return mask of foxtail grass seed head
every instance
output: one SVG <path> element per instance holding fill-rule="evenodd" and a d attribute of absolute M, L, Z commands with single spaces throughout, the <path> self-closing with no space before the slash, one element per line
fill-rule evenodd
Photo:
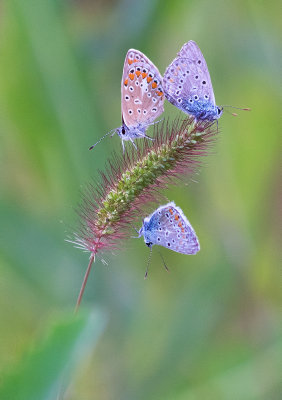
<path fill-rule="evenodd" d="M 191 117 L 181 121 L 179 118 L 171 122 L 165 120 L 154 126 L 154 141 L 144 141 L 137 151 L 130 153 L 126 151 L 121 157 L 114 153 L 106 168 L 105 172 L 100 172 L 100 181 L 88 185 L 82 196 L 82 200 L 78 208 L 79 226 L 72 241 L 77 247 L 96 255 L 106 250 L 118 248 L 120 240 L 130 237 L 129 231 L 138 217 L 138 224 L 144 215 L 143 209 L 145 204 L 157 202 L 161 198 L 160 189 L 164 188 L 169 184 L 178 182 L 178 180 L 186 177 L 188 173 L 192 173 L 200 163 L 200 158 L 208 153 L 209 148 L 217 132 L 216 126 L 212 123 L 207 121 L 196 121 Z"/>

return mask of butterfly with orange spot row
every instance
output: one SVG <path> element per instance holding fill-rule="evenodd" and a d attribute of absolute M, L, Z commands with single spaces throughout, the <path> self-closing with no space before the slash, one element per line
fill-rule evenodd
<path fill-rule="evenodd" d="M 121 83 L 121 102 L 122 124 L 120 127 L 109 132 L 104 136 L 94 145 L 89 148 L 91 149 L 99 143 L 103 138 L 109 134 L 118 134 L 122 141 L 123 153 L 125 150 L 124 141 L 130 141 L 136 147 L 134 140 L 140 138 L 153 139 L 146 135 L 146 131 L 149 126 L 154 124 L 154 120 L 164 112 L 164 100 L 165 98 L 163 88 L 162 77 L 157 67 L 141 52 L 137 50 L 131 49 L 127 53 L 125 59 Z"/>

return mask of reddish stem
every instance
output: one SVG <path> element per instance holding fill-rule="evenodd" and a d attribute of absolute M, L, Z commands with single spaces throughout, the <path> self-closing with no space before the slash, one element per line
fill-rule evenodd
<path fill-rule="evenodd" d="M 88 278 L 92 265 L 95 260 L 95 252 L 92 252 L 90 258 L 88 266 L 86 271 L 84 277 L 79 294 L 76 304 L 75 309 L 75 313 L 77 312 L 81 302 L 82 298 L 86 285 Z"/>

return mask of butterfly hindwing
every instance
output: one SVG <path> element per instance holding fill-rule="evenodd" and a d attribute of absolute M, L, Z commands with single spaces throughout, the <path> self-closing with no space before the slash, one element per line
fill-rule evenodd
<path fill-rule="evenodd" d="M 200 96 L 204 97 L 205 94 L 207 94 L 211 103 L 215 105 L 215 100 L 214 93 L 210 76 L 207 64 L 203 55 L 200 49 L 196 43 L 191 40 L 183 45 L 178 55 L 179 59 L 185 58 L 191 60 L 191 62 L 195 67 L 195 73 L 199 73 L 199 79 L 197 79 L 197 84 L 199 91 Z"/>
<path fill-rule="evenodd" d="M 198 119 L 203 120 L 208 120 L 212 121 L 219 118 L 221 112 L 215 104 L 215 99 L 212 85 L 207 65 L 205 60 L 197 44 L 193 41 L 189 41 L 188 43 L 184 44 L 177 56 L 167 68 L 163 78 L 165 94 L 168 100 L 174 105 L 183 111 L 194 116 Z"/>
<path fill-rule="evenodd" d="M 163 104 L 164 102 L 164 95 L 162 83 L 162 78 L 156 66 L 141 52 L 137 50 L 131 49 L 127 53 L 124 64 L 121 86 L 121 105 L 123 121 L 128 128 L 136 126 L 140 124 L 145 126 L 151 124 L 164 110 Z"/>
<path fill-rule="evenodd" d="M 157 244 L 183 254 L 195 254 L 199 251 L 200 247 L 198 239 L 194 230 L 180 208 L 177 206 L 172 202 L 160 207 L 149 217 L 149 221 L 143 237 L 153 244 Z"/>

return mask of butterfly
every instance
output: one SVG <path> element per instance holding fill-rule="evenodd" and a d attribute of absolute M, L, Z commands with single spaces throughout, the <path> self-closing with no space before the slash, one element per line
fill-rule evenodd
<path fill-rule="evenodd" d="M 156 244 L 170 249 L 176 252 L 189 255 L 195 255 L 200 249 L 200 245 L 195 232 L 188 220 L 181 209 L 182 208 L 177 207 L 174 202 L 169 202 L 169 203 L 158 208 L 150 215 L 143 220 L 143 224 L 138 233 L 139 234 L 138 238 L 144 236 L 145 244 L 150 248 Z"/>
<path fill-rule="evenodd" d="M 154 124 L 154 120 L 164 111 L 164 101 L 165 97 L 163 88 L 162 77 L 158 69 L 143 53 L 137 50 L 129 49 L 125 58 L 121 83 L 121 102 L 122 126 L 109 132 L 94 145 L 89 148 L 91 149 L 97 144 L 106 136 L 111 133 L 112 137 L 116 132 L 121 139 L 123 151 L 125 152 L 124 141 L 130 141 L 136 147 L 134 140 L 138 138 L 142 138 L 153 139 L 146 135 L 146 131 L 149 126 Z"/>
<path fill-rule="evenodd" d="M 210 76 L 206 62 L 197 44 L 193 41 L 184 44 L 177 56 L 167 68 L 164 75 L 163 81 L 164 85 L 165 95 L 168 101 L 186 113 L 194 116 L 196 120 L 204 120 L 211 121 L 218 120 L 222 114 L 223 108 L 216 105 L 213 89 Z"/>

